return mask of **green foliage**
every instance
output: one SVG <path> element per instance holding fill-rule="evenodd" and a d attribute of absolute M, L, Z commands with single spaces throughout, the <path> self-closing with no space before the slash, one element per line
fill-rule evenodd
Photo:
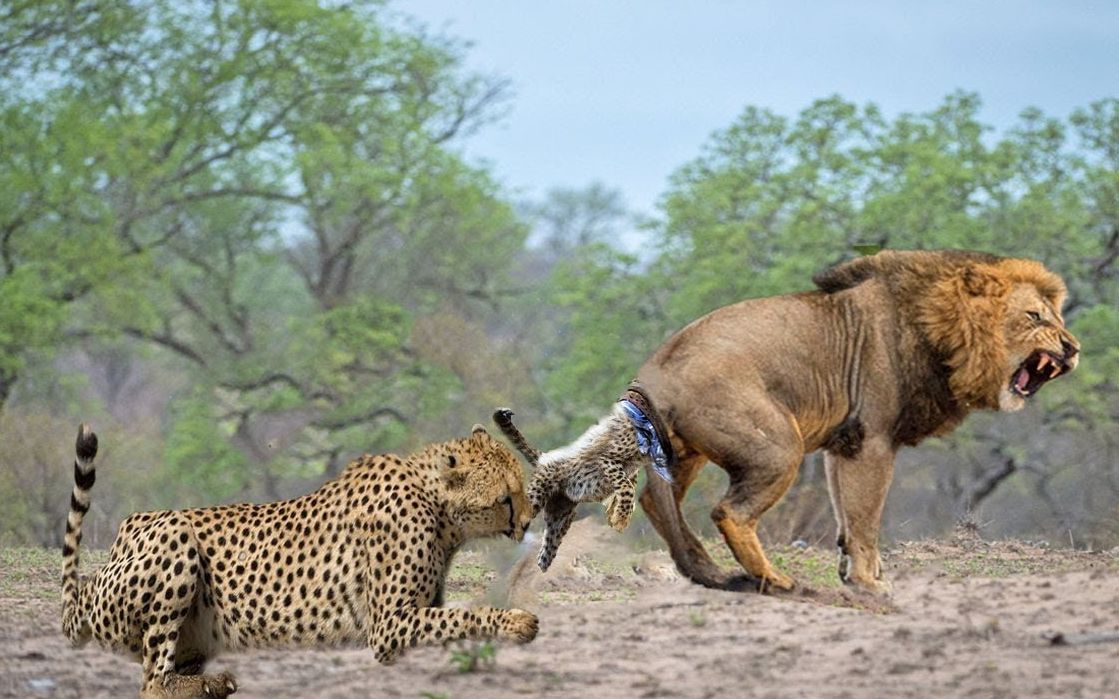
<path fill-rule="evenodd" d="M 746 298 L 810 289 L 813 273 L 845 259 L 883 249 L 968 248 L 1040 260 L 1065 278 L 1071 291 L 1065 315 L 1084 346 L 1080 370 L 1045 389 L 1023 419 L 1035 424 L 1036 440 L 1016 438 L 1008 422 L 976 416 L 949 437 L 928 448 L 965 460 L 978 475 L 994 459 L 1012 458 L 1019 466 L 1018 485 L 1050 517 L 1102 532 L 1092 512 L 1114 512 L 1119 490 L 1098 487 L 1079 497 L 1075 484 L 1087 478 L 1114 484 L 1112 429 L 1119 412 L 1115 389 L 1119 288 L 1119 100 L 1102 100 L 1061 121 L 1026 108 L 1016 126 L 1000 134 L 981 121 L 979 97 L 956 92 L 931 111 L 885 119 L 874 105 L 858 106 L 835 96 L 817 101 L 792 119 L 750 106 L 727 128 L 714 134 L 697 158 L 678 169 L 661 201 L 661 217 L 647 228 L 657 254 L 637 261 L 593 241 L 571 247 L 548 281 L 560 326 L 552 351 L 541 360 L 546 401 L 563 418 L 551 444 L 584 430 L 666 336 L 712 309 Z M 1085 461 L 1068 465 L 1050 446 L 1067 433 L 1085 436 Z M 926 491 L 960 489 L 959 477 L 940 475 L 926 484 Z"/>
<path fill-rule="evenodd" d="M 126 496 L 104 507 L 124 508 L 141 488 L 161 484 L 160 504 L 286 494 L 288 484 L 337 472 L 356 452 L 401 449 L 462 433 L 501 404 L 514 406 L 550 445 L 572 437 L 598 418 L 663 339 L 706 311 L 743 298 L 809 289 L 812 273 L 843 259 L 885 248 L 963 247 L 1041 259 L 1070 284 L 1068 319 L 1085 344 L 1080 371 L 1043 391 L 1044 427 L 1076 428 L 1102 439 L 1119 413 L 1113 378 L 1119 370 L 1119 99 L 1100 100 L 1063 121 L 1026 108 L 1016 126 L 1000 134 L 982 121 L 979 96 L 955 92 L 930 111 L 887 118 L 875 107 L 828 96 L 789 116 L 750 106 L 673 174 L 657 219 L 643 223 L 640 237 L 619 193 L 602 184 L 553 192 L 517 210 L 488 170 L 463 160 L 460 139 L 502 113 L 505 82 L 463 70 L 463 45 L 395 22 L 381 3 L 257 2 L 46 0 L 12 5 L 0 31 L 0 407 L 17 402 L 21 426 L 32 413 L 109 412 L 138 435 L 127 451 L 139 477 L 121 480 Z M 8 509 L 3 528 L 24 540 L 45 539 L 51 510 L 45 501 Z M 981 458 L 991 433 L 978 422 L 943 448 Z M 29 471 L 0 468 L 0 492 L 26 488 Z M 112 359 L 123 353 L 144 363 L 145 387 Z M 1009 455 L 1037 460 L 1026 446 L 1001 444 Z M 131 414 L 119 392 L 150 401 Z M 638 252 L 621 252 L 614 241 L 641 239 Z M 1068 473 L 1051 481 L 1073 491 Z M 89 375 L 78 387 L 67 376 Z"/>
<path fill-rule="evenodd" d="M 544 388 L 549 400 L 577 424 L 595 420 L 600 417 L 610 398 L 620 392 L 633 376 L 651 347 L 655 346 L 664 322 L 661 293 L 653 276 L 642 273 L 636 259 L 597 242 L 560 263 L 554 273 L 555 303 L 572 311 L 565 336 L 566 344 L 559 349 L 561 361 L 548 365 Z"/>
<path fill-rule="evenodd" d="M 166 450 L 168 469 L 208 497 L 226 498 L 257 484 L 247 474 L 261 467 L 268 496 L 277 496 L 276 478 L 336 470 L 354 452 L 414 443 L 416 424 L 461 408 L 461 382 L 450 367 L 416 356 L 411 330 L 417 315 L 441 311 L 448 301 L 472 322 L 493 311 L 526 230 L 487 171 L 465 164 L 453 146 L 457 138 L 489 120 L 504 97 L 504 82 L 462 70 L 460 45 L 386 20 L 379 3 L 335 4 L 305 0 L 247 3 L 153 0 L 127 5 L 93 0 L 26 4 L 13 8 L 0 32 L 0 61 L 11 70 L 0 77 L 0 285 L 6 301 L 0 312 L 0 407 L 32 359 L 45 363 L 66 334 L 93 345 L 133 339 L 177 358 L 198 389 L 172 403 Z"/>
<path fill-rule="evenodd" d="M 460 643 L 452 650 L 449 662 L 456 667 L 459 673 L 470 673 L 492 667 L 496 660 L 496 648 L 491 641 Z"/>
<path fill-rule="evenodd" d="M 198 390 L 193 394 L 174 403 L 175 413 L 165 444 L 164 460 L 167 465 L 166 478 L 178 484 L 188 484 L 198 504 L 224 501 L 241 490 L 246 484 L 246 457 L 228 442 L 232 428 L 218 421 L 210 396 L 203 390 Z"/>
<path fill-rule="evenodd" d="M 1119 102 L 1110 99 L 1076 112 L 1071 120 L 1081 140 L 1070 144 L 1066 124 L 1026 109 L 1018 126 L 999 137 L 979 119 L 980 99 L 972 93 L 955 93 L 930 112 L 885 120 L 872 104 L 861 108 L 836 96 L 815 102 L 793 120 L 751 106 L 728 128 L 713 135 L 700 156 L 677 171 L 662 202 L 663 218 L 651 229 L 661 254 L 641 267 L 615 253 L 584 246 L 555 274 L 556 302 L 569 310 L 574 337 L 551 374 L 553 396 L 567 386 L 578 402 L 613 381 L 617 385 L 664 336 L 711 309 L 745 298 L 808 289 L 813 273 L 854 254 L 869 254 L 881 248 L 968 248 L 1040 259 L 1066 277 L 1071 288 L 1070 317 L 1076 328 L 1085 314 L 1089 340 L 1113 319 L 1092 313 L 1119 297 L 1114 268 L 1119 247 L 1119 161 L 1110 138 L 1119 128 Z"/>

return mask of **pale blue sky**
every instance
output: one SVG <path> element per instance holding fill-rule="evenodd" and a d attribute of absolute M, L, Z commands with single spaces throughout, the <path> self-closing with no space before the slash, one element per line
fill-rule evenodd
<path fill-rule="evenodd" d="M 836 93 L 860 103 L 874 101 L 888 114 L 931 109 L 956 88 L 979 92 L 985 103 L 983 118 L 1000 129 L 1012 124 L 1020 110 L 1031 105 L 1060 118 L 1099 98 L 1119 96 L 1119 0 L 1092 2 L 1069 0 L 877 2 L 873 1 L 815 2 L 792 0 L 725 1 L 497 0 L 401 0 L 391 5 L 438 31 L 473 42 L 467 65 L 511 78 L 515 94 L 507 117 L 467 141 L 467 157 L 490 161 L 499 180 L 522 196 L 538 196 L 553 186 L 581 187 L 596 179 L 621 190 L 631 210 L 650 214 L 672 171 L 697 155 L 711 132 L 727 127 L 748 103 L 793 116 L 815 99 Z"/>

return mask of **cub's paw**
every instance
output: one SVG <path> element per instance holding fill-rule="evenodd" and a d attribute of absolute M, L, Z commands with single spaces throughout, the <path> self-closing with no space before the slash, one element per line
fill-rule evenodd
<path fill-rule="evenodd" d="M 555 550 L 542 549 L 538 555 L 537 560 L 538 568 L 543 572 L 547 572 L 553 561 L 555 556 Z"/>
<path fill-rule="evenodd" d="M 612 496 L 607 502 L 607 521 L 611 527 L 620 532 L 626 529 L 630 521 L 634 508 L 634 502 L 630 500 L 623 503 L 617 498 Z"/>
<path fill-rule="evenodd" d="M 532 641 L 537 635 L 539 628 L 538 618 L 532 613 L 518 609 L 513 609 L 506 612 L 502 623 L 502 636 L 518 643 L 527 643 Z"/>

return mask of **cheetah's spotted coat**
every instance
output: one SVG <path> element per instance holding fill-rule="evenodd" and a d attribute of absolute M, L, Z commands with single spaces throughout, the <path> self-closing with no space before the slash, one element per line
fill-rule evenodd
<path fill-rule="evenodd" d="M 107 563 L 91 577 L 79 579 L 77 553 L 81 528 L 95 474 L 96 436 L 84 424 L 78 438 L 75 483 L 64 546 L 63 623 L 65 634 L 77 646 L 95 638 L 102 646 L 134 656 L 143 664 L 142 697 L 225 697 L 237 689 L 229 673 L 201 675 L 203 663 L 224 648 L 367 644 L 381 663 L 391 663 L 407 646 L 466 638 L 500 637 L 528 643 L 537 633 L 537 617 L 522 610 L 440 608 L 444 578 L 455 550 L 467 539 L 504 534 L 520 541 L 531 518 L 521 466 L 512 452 L 478 426 L 470 437 L 434 445 L 409 457 L 367 455 L 352 462 L 341 475 L 310 494 L 288 501 L 133 514 L 122 523 Z"/>

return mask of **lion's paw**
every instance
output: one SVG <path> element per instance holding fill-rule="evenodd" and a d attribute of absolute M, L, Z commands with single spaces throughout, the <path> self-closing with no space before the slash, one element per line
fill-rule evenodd
<path fill-rule="evenodd" d="M 763 593 L 768 589 L 777 589 L 785 591 L 789 591 L 795 588 L 796 584 L 793 578 L 778 571 L 771 568 L 761 579 L 759 588 Z"/>
<path fill-rule="evenodd" d="M 850 586 L 861 591 L 880 597 L 889 597 L 892 593 L 892 584 L 883 579 L 872 579 L 868 580 L 856 579 L 849 579 L 844 581 Z"/>

